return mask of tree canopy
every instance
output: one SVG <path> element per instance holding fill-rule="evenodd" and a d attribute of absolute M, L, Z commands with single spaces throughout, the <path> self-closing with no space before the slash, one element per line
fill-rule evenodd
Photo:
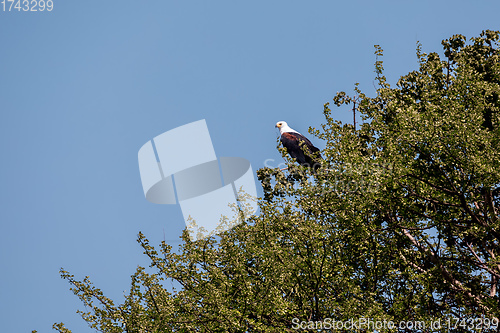
<path fill-rule="evenodd" d="M 326 143 L 322 168 L 315 173 L 290 161 L 288 171 L 264 168 L 257 171 L 265 196 L 258 201 L 260 213 L 220 235 L 193 242 L 186 231 L 178 252 L 163 242 L 155 249 L 141 232 L 138 241 L 151 261 L 151 268 L 139 267 L 133 276 L 130 291 L 122 304 L 117 305 L 86 278 L 79 280 L 62 269 L 61 274 L 87 307 L 82 315 L 91 327 L 103 332 L 291 332 L 308 329 L 328 329 L 327 325 L 344 324 L 338 331 L 416 331 L 415 327 L 401 327 L 400 323 L 419 323 L 421 331 L 489 331 L 497 328 L 500 315 L 499 293 L 500 263 L 500 69 L 499 32 L 487 30 L 469 40 L 460 34 L 441 42 L 445 53 L 423 53 L 417 45 L 418 69 L 401 77 L 393 88 L 384 77 L 381 47 L 376 46 L 376 97 L 368 97 L 356 85 L 352 96 L 340 91 L 333 99 L 334 105 L 358 113 L 363 121 L 359 124 L 343 124 L 335 119 L 328 103 L 324 105 L 325 124 L 319 129 L 310 128 L 310 132 Z M 165 287 L 168 280 L 178 281 L 179 290 L 170 290 Z M 70 332 L 62 323 L 53 325 L 60 332 Z"/>

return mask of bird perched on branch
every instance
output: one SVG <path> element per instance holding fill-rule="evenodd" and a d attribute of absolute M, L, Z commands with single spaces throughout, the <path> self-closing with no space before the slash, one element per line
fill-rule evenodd
<path fill-rule="evenodd" d="M 280 121 L 274 126 L 280 130 L 280 140 L 282 144 L 286 149 L 290 156 L 296 160 L 300 165 L 310 167 L 314 169 L 319 168 L 321 159 L 320 150 L 311 143 L 306 137 L 289 127 L 285 121 Z"/>

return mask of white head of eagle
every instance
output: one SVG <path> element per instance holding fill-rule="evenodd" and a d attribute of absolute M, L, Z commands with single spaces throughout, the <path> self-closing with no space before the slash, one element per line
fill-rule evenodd
<path fill-rule="evenodd" d="M 298 132 L 289 127 L 285 121 L 279 121 L 275 127 L 279 129 L 281 134 L 280 140 L 283 145 L 286 149 L 290 156 L 296 160 L 300 165 L 316 168 L 320 164 L 318 160 L 322 159 L 318 148 L 313 145 L 307 138 Z"/>

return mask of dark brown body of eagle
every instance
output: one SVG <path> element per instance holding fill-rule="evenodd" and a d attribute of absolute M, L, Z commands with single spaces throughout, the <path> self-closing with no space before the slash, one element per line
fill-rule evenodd
<path fill-rule="evenodd" d="M 319 152 L 320 150 L 316 147 L 305 137 L 299 133 L 291 132 L 285 132 L 281 134 L 280 141 L 286 149 L 290 156 L 296 160 L 299 164 L 305 166 L 312 167 L 320 163 L 318 160 L 322 158 Z"/>

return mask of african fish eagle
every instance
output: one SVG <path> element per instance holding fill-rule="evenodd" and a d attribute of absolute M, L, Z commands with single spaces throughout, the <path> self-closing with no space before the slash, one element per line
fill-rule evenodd
<path fill-rule="evenodd" d="M 322 159 L 318 148 L 313 145 L 307 138 L 298 132 L 289 127 L 285 121 L 279 121 L 275 127 L 279 129 L 281 134 L 280 140 L 283 145 L 286 149 L 290 156 L 296 160 L 300 165 L 311 167 L 315 169 L 320 165 L 317 159 Z M 300 142 L 303 142 L 301 146 Z"/>

